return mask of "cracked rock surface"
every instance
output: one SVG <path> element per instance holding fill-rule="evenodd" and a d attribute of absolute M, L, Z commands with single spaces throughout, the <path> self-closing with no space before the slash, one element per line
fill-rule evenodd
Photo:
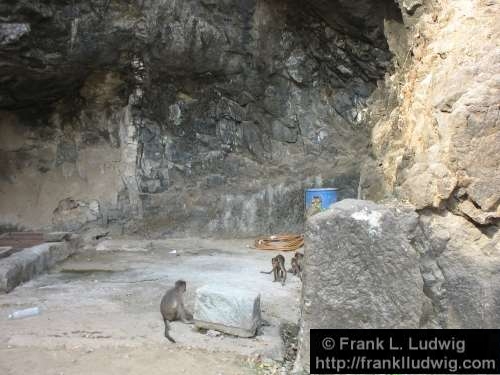
<path fill-rule="evenodd" d="M 401 13 L 393 1 L 376 2 L 360 1 L 355 5 L 345 1 L 305 3 L 293 0 L 165 1 L 110 1 L 104 0 L 31 2 L 33 1 L 0 1 L 0 54 L 1 74 L 0 103 L 2 127 L 0 189 L 13 199 L 1 203 L 3 225 L 60 228 L 60 205 L 66 200 L 81 202 L 68 217 L 90 219 L 76 221 L 81 228 L 87 224 L 118 223 L 127 231 L 140 231 L 141 225 L 160 231 L 256 234 L 302 228 L 302 189 L 309 186 L 338 186 L 341 197 L 356 197 L 362 159 L 369 153 L 368 99 L 391 66 L 392 55 L 384 35 L 384 20 L 402 24 Z M 78 212 L 98 202 L 98 213 Z M 31 200 L 36 199 L 28 209 L 23 202 Z M 343 18 L 331 10 L 341 10 Z"/>

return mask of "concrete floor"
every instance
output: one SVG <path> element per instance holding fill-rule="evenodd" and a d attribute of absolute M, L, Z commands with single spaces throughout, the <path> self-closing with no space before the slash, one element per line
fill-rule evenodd
<path fill-rule="evenodd" d="M 0 295 L 0 374 L 25 374 L 36 366 L 36 374 L 133 374 L 137 373 L 160 374 L 250 374 L 256 372 L 247 359 L 259 355 L 265 358 L 279 358 L 282 354 L 282 344 L 279 335 L 279 325 L 283 322 L 298 322 L 299 313 L 300 281 L 290 274 L 285 286 L 272 282 L 272 276 L 259 273 L 270 268 L 270 259 L 276 252 L 258 251 L 247 247 L 253 242 L 238 240 L 173 239 L 169 240 L 145 241 L 114 240 L 102 243 L 98 248 L 109 250 L 80 253 L 60 264 L 49 273 L 19 287 L 9 294 Z M 177 322 L 172 323 L 171 335 L 179 342 L 174 346 L 163 337 L 163 324 L 159 312 L 159 303 L 164 292 L 179 277 L 188 281 L 186 300 L 188 308 L 193 310 L 195 289 L 209 283 L 221 283 L 261 292 L 263 319 L 269 323 L 256 338 L 248 339 L 227 336 L 211 337 L 196 331 L 193 326 Z M 16 320 L 7 320 L 8 314 L 15 310 L 37 306 L 43 310 L 39 316 Z M 112 249 L 125 248 L 128 243 L 128 251 L 108 251 Z M 290 253 L 285 255 L 289 264 Z"/>

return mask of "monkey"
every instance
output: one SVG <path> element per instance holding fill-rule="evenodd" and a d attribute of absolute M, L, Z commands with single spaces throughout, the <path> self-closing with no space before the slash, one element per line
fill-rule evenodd
<path fill-rule="evenodd" d="M 302 280 L 303 264 L 303 262 L 304 254 L 297 252 L 296 251 L 294 255 L 291 259 L 291 269 L 288 271 L 297 276 Z"/>
<path fill-rule="evenodd" d="M 275 257 L 272 258 L 272 270 L 268 272 L 262 271 L 260 272 L 263 273 L 268 274 L 273 273 L 274 278 L 273 282 L 280 281 L 284 287 L 285 284 L 287 273 L 285 265 L 285 259 L 283 255 L 280 254 Z"/>
<path fill-rule="evenodd" d="M 309 208 L 307 210 L 305 214 L 306 218 L 308 218 L 314 215 L 323 211 L 322 205 L 322 201 L 321 197 L 317 196 L 314 196 L 311 202 L 311 204 Z"/>
<path fill-rule="evenodd" d="M 279 265 L 279 269 L 275 269 L 274 278 L 276 282 L 277 276 L 276 278 L 277 275 L 279 280 L 280 278 L 282 282 L 282 285 L 285 285 L 286 277 L 287 277 L 287 273 L 285 265 L 285 260 L 284 256 L 280 255 L 279 255 L 275 258 L 277 258 Z"/>
<path fill-rule="evenodd" d="M 299 274 L 300 270 L 297 260 L 295 257 L 292 257 L 291 260 L 291 268 L 287 271 L 289 272 L 296 276 Z"/>
<path fill-rule="evenodd" d="M 299 252 L 296 252 L 294 256 L 296 259 L 298 267 L 299 272 L 298 273 L 300 279 L 302 282 L 304 267 L 304 254 Z"/>
<path fill-rule="evenodd" d="M 278 260 L 274 257 L 271 259 L 272 263 L 272 267 L 271 271 L 268 272 L 264 271 L 259 271 L 264 274 L 269 274 L 273 273 L 276 267 L 278 267 Z"/>
<path fill-rule="evenodd" d="M 193 316 L 185 308 L 183 300 L 186 289 L 186 282 L 183 280 L 177 280 L 174 287 L 171 288 L 166 292 L 161 301 L 160 307 L 160 311 L 162 315 L 165 326 L 165 330 L 164 334 L 167 339 L 173 343 L 177 343 L 169 334 L 169 322 L 177 320 L 180 320 L 187 324 L 192 323 Z"/>

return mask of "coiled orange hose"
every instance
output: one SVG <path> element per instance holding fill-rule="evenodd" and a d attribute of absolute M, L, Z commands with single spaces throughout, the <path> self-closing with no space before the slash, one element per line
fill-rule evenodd
<path fill-rule="evenodd" d="M 288 251 L 294 251 L 298 249 L 304 245 L 304 236 L 295 234 L 281 234 L 275 235 L 256 238 L 254 244 L 256 249 L 263 250 Z"/>

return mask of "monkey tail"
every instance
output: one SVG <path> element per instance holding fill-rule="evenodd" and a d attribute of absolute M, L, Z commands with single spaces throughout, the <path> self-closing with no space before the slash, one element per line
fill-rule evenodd
<path fill-rule="evenodd" d="M 266 274 L 270 274 L 274 271 L 272 270 L 268 272 L 264 271 L 260 271 L 260 273 Z"/>
<path fill-rule="evenodd" d="M 165 330 L 164 334 L 165 336 L 170 342 L 175 343 L 177 342 L 170 336 L 169 332 L 170 326 L 169 328 L 168 320 L 165 319 L 164 322 L 165 326 Z"/>

